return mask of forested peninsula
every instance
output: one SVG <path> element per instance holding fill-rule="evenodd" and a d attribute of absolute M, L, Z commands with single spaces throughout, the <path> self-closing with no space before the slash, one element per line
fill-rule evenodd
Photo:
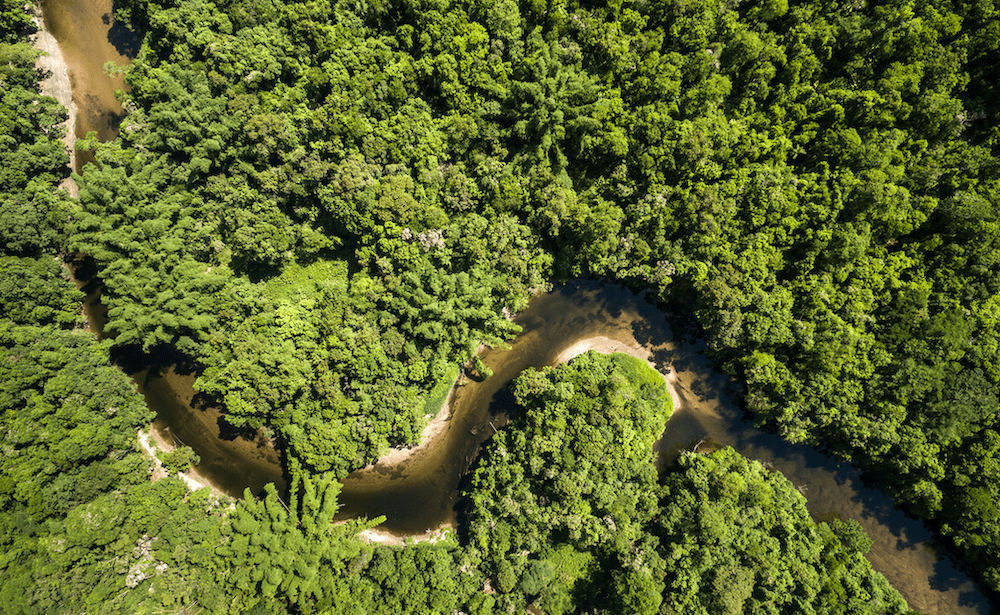
<path fill-rule="evenodd" d="M 30 15 L 21 0 L 0 0 L 0 612 L 59 613 L 907 613 L 907 605 L 863 557 L 871 542 L 854 522 L 811 520 L 801 494 L 782 476 L 731 451 L 689 452 L 658 475 L 651 449 L 673 407 L 661 375 L 631 356 L 588 353 L 556 368 L 526 371 L 510 385 L 517 407 L 469 470 L 459 529 L 434 545 L 376 546 L 358 537 L 380 519 L 334 522 L 341 479 L 391 449 L 415 444 L 457 380 L 492 376 L 477 350 L 507 344 L 519 330 L 510 317 L 551 284 L 582 277 L 618 280 L 668 306 L 682 328 L 706 339 L 714 362 L 742 386 L 746 410 L 760 427 L 857 464 L 897 505 L 929 522 L 945 551 L 989 592 L 1000 592 L 1000 248 L 997 81 L 1000 16 L 992 2 L 728 0 L 451 0 L 121 0 L 114 12 L 143 42 L 125 76 L 124 117 L 116 141 L 82 140 L 97 160 L 76 176 L 78 198 L 57 187 L 69 174 L 63 108 L 40 93 Z M 288 485 L 235 499 L 189 488 L 174 472 L 198 460 L 184 449 L 161 460 L 172 475 L 152 480 L 155 464 L 137 442 L 154 417 L 119 363 L 181 357 L 198 371 L 197 390 L 223 408 L 226 425 L 271 441 L 282 453 Z M 87 330 L 66 262 L 86 258 L 109 312 L 102 340 Z"/>

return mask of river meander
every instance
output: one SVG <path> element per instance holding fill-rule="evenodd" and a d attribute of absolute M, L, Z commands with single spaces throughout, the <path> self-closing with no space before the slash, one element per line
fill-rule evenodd
<path fill-rule="evenodd" d="M 945 560 L 938 559 L 924 544 L 931 536 L 920 523 L 895 510 L 888 498 L 863 486 L 857 472 L 846 464 L 833 462 L 808 447 L 791 445 L 746 423 L 738 406 L 739 391 L 728 378 L 713 371 L 701 344 L 675 343 L 662 311 L 619 285 L 579 282 L 536 297 L 516 319 L 524 329 L 508 350 L 485 350 L 482 356 L 495 374 L 483 382 L 470 381 L 454 390 L 447 420 L 440 434 L 403 462 L 389 466 L 383 463 L 353 473 L 344 482 L 342 515 L 386 515 L 385 528 L 401 534 L 415 534 L 454 523 L 459 481 L 473 462 L 482 442 L 502 426 L 498 421 L 509 401 L 503 386 L 525 368 L 550 365 L 583 349 L 580 344 L 599 339 L 602 350 L 620 350 L 649 357 L 661 372 L 671 375 L 678 404 L 657 447 L 662 455 L 697 445 L 699 450 L 728 445 L 779 470 L 806 495 L 811 513 L 818 517 L 833 514 L 858 520 L 875 542 L 868 559 L 904 596 L 911 607 L 927 614 L 987 614 L 988 606 L 969 579 Z M 171 366 L 136 374 L 136 383 L 158 416 L 154 426 L 165 439 L 191 445 L 203 459 L 198 471 L 222 491 L 239 496 L 246 486 L 257 492 L 267 482 L 282 482 L 279 454 L 267 445 L 227 432 L 217 410 L 198 402 L 192 387 L 196 375 Z M 130 45 L 111 21 L 110 0 L 43 0 L 43 19 L 63 50 L 80 116 L 77 121 L 77 136 L 96 129 L 101 139 L 113 138 L 123 111 L 112 93 L 122 84 L 104 75 L 105 61 L 126 64 Z"/>
<path fill-rule="evenodd" d="M 678 402 L 656 450 L 666 459 L 680 448 L 706 451 L 726 445 L 783 473 L 807 498 L 809 511 L 818 518 L 834 515 L 858 520 L 875 542 L 868 557 L 915 609 L 927 614 L 987 614 L 989 606 L 966 575 L 957 571 L 947 559 L 938 559 L 925 543 L 932 536 L 919 521 L 906 518 L 883 494 L 864 487 L 857 471 L 805 446 L 789 444 L 780 438 L 764 433 L 745 420 L 738 404 L 739 390 L 726 376 L 715 372 L 703 353 L 705 344 L 675 343 L 663 311 L 618 284 L 580 281 L 534 298 L 527 309 L 515 318 L 524 329 L 508 350 L 488 349 L 481 354 L 495 374 L 481 383 L 469 380 L 453 389 L 448 419 L 439 434 L 400 463 L 375 465 L 352 473 L 344 482 L 341 517 L 386 515 L 382 528 L 400 535 L 417 535 L 455 523 L 460 481 L 474 460 L 481 444 L 501 425 L 509 396 L 503 387 L 525 368 L 552 365 L 594 345 L 605 351 L 622 351 L 649 358 L 662 373 L 669 375 Z M 257 491 L 270 477 L 280 477 L 280 466 L 266 463 L 266 449 L 243 439 L 219 440 L 218 412 L 212 408 L 191 409 L 193 374 L 179 374 L 172 368 L 146 379 L 144 389 L 148 402 L 159 414 L 158 424 L 195 448 L 204 460 L 199 472 L 225 491 L 238 496 L 246 485 Z"/>

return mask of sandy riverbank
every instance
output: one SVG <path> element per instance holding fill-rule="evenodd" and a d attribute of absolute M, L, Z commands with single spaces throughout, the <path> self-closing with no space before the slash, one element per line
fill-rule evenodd
<path fill-rule="evenodd" d="M 69 167 L 73 170 L 75 161 L 75 129 L 78 110 L 72 96 L 72 85 L 67 64 L 58 43 L 54 37 L 46 28 L 40 9 L 36 8 L 32 19 L 39 30 L 30 38 L 34 47 L 43 52 L 36 62 L 36 67 L 43 71 L 48 75 L 40 84 L 42 94 L 54 98 L 67 109 L 68 119 L 65 123 L 65 134 L 63 140 L 69 152 L 70 158 Z M 71 196 L 76 197 L 78 193 L 77 185 L 70 177 L 60 184 Z"/>
<path fill-rule="evenodd" d="M 377 462 L 366 467 L 363 471 L 373 470 L 377 467 L 385 468 L 399 464 L 428 448 L 445 432 L 451 413 L 451 402 L 452 394 L 462 377 L 460 376 L 449 392 L 447 401 L 438 413 L 427 425 L 421 433 L 420 443 L 416 446 L 405 448 L 394 448 L 379 458 Z M 655 365 L 650 359 L 651 354 L 649 350 L 638 345 L 633 346 L 607 337 L 599 336 L 576 342 L 557 356 L 556 364 L 564 363 L 590 350 L 605 354 L 609 354 L 617 352 L 643 359 L 655 370 Z M 680 406 L 681 400 L 675 389 L 676 374 L 672 372 L 664 375 L 673 400 L 675 409 Z"/>
<path fill-rule="evenodd" d="M 448 402 L 427 426 L 422 433 L 421 442 L 418 446 L 410 448 L 394 449 L 381 457 L 376 463 L 365 468 L 364 471 L 389 471 L 418 453 L 427 450 L 436 445 L 447 429 L 451 418 L 451 402 L 456 383 L 449 395 Z M 651 358 L 651 351 L 637 342 L 630 344 L 603 336 L 596 336 L 578 341 L 558 354 L 554 362 L 556 364 L 564 363 L 591 350 L 604 354 L 619 353 L 627 354 L 644 360 L 654 369 L 657 369 Z M 444 523 L 437 528 L 420 534 L 398 534 L 377 528 L 361 532 L 358 536 L 367 542 L 393 546 L 399 546 L 426 541 L 435 542 L 446 539 L 449 532 L 453 531 L 453 523 Z M 673 401 L 675 411 L 681 406 L 682 400 L 676 389 L 676 375 L 672 370 L 663 376 Z"/>
<path fill-rule="evenodd" d="M 151 478 L 155 481 L 167 476 L 167 472 L 157 456 L 155 451 L 171 452 L 175 448 L 172 444 L 165 441 L 154 429 L 150 429 L 148 433 L 140 428 L 137 433 L 138 441 L 143 450 L 153 461 L 155 465 Z M 221 496 L 226 495 L 215 487 L 204 477 L 199 474 L 194 468 L 186 472 L 178 472 L 178 477 L 182 479 L 192 491 L 208 487 L 214 495 Z"/>
<path fill-rule="evenodd" d="M 422 430 L 419 444 L 411 447 L 399 447 L 390 449 L 387 453 L 379 457 L 376 463 L 365 467 L 362 471 L 373 470 L 377 467 L 386 467 L 400 464 L 426 449 L 442 435 L 446 430 L 451 413 L 451 400 L 453 392 L 459 381 L 458 379 L 449 391 L 447 399 L 439 411 Z"/>
<path fill-rule="evenodd" d="M 454 528 L 448 524 L 433 530 L 428 530 L 423 534 L 401 536 L 376 528 L 368 529 L 359 533 L 358 537 L 367 543 L 389 546 L 404 546 L 416 543 L 427 542 L 432 544 L 449 540 L 455 541 Z"/>
<path fill-rule="evenodd" d="M 464 376 L 460 376 L 449 392 L 447 400 L 438 413 L 425 427 L 421 433 L 420 442 L 417 446 L 394 448 L 379 458 L 376 463 L 365 467 L 361 471 L 369 471 L 378 468 L 385 468 L 399 464 L 428 448 L 445 432 L 451 413 L 451 399 L 456 387 Z M 633 346 L 607 337 L 599 336 L 576 342 L 557 357 L 555 364 L 564 363 L 590 350 L 605 354 L 619 352 L 643 359 L 655 370 L 655 365 L 650 359 L 651 354 L 649 350 L 638 345 Z M 681 401 L 674 387 L 677 375 L 672 372 L 664 375 L 673 400 L 675 409 L 680 406 Z"/>

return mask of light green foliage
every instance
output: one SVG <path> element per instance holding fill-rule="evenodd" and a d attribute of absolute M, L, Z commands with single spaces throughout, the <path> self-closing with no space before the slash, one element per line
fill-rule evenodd
<path fill-rule="evenodd" d="M 453 387 L 458 379 L 460 371 L 457 365 L 453 365 L 445 374 L 444 376 L 427 395 L 424 410 L 425 416 L 429 417 L 433 417 L 437 415 L 448 401 L 450 395 Z"/>
<path fill-rule="evenodd" d="M 335 602 L 330 588 L 334 580 L 345 572 L 350 561 L 358 557 L 367 548 L 354 534 L 375 524 L 357 521 L 332 524 L 337 507 L 336 498 L 341 486 L 332 475 L 315 478 L 295 476 L 287 504 L 279 497 L 272 483 L 266 486 L 264 499 L 256 500 L 248 490 L 232 516 L 223 544 L 216 551 L 221 568 L 218 573 L 219 582 L 238 605 L 237 610 L 251 607 L 261 599 L 287 602 L 304 611 L 314 611 L 330 607 Z"/>
<path fill-rule="evenodd" d="M 197 465 L 201 460 L 190 447 L 184 446 L 176 449 L 168 453 L 158 452 L 157 456 L 162 463 L 164 468 L 168 474 L 173 474 L 186 471 Z"/>
<path fill-rule="evenodd" d="M 430 248 L 414 247 L 401 237 L 392 240 L 401 246 L 394 263 L 383 258 L 378 264 L 379 278 L 362 272 L 349 276 L 346 263 L 321 260 L 307 266 L 291 266 L 260 289 L 248 289 L 255 312 L 232 312 L 232 335 L 214 335 L 205 361 L 207 368 L 197 383 L 200 390 L 222 397 L 231 423 L 256 427 L 271 425 L 287 438 L 292 452 L 316 471 L 335 470 L 340 476 L 373 460 L 390 446 L 413 442 L 422 428 L 427 404 L 424 391 L 428 391 L 440 406 L 455 377 L 457 364 L 464 362 L 481 342 L 500 345 L 518 330 L 497 308 L 522 299 L 524 291 L 513 288 L 504 263 L 489 267 L 489 244 L 519 239 L 499 236 L 507 227 L 489 231 L 476 221 L 452 229 Z M 471 230 L 488 232 L 486 237 L 471 235 Z M 444 239 L 457 243 L 453 249 Z"/>

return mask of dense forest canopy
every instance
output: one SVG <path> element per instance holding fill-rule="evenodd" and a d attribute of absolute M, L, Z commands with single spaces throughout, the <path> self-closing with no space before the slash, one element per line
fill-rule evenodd
<path fill-rule="evenodd" d="M 525 375 L 515 387 L 530 418 L 532 403 L 565 408 L 564 442 L 533 443 L 552 458 L 524 450 L 538 425 L 526 423 L 499 435 L 473 478 L 468 543 L 396 550 L 367 547 L 353 537 L 366 523 L 330 526 L 339 479 L 394 446 L 412 444 L 463 364 L 488 378 L 475 349 L 505 344 L 518 330 L 508 318 L 550 281 L 590 275 L 617 278 L 693 314 L 720 366 L 746 384 L 746 406 L 760 425 L 860 464 L 900 504 L 931 522 L 949 549 L 989 588 L 1000 592 L 1000 403 L 1000 292 L 996 91 L 1000 22 L 993 3 L 646 0 L 605 2 L 529 1 L 121 1 L 115 11 L 144 41 L 126 75 L 125 118 L 115 142 L 84 141 L 99 161 L 77 177 L 79 200 L 54 189 L 67 172 L 59 125 L 65 112 L 39 93 L 22 5 L 4 0 L 0 36 L 0 206 L 3 384 L 2 573 L 5 612 L 45 612 L 65 606 L 108 613 L 197 605 L 211 612 L 344 609 L 347 594 L 370 612 L 417 599 L 428 613 L 537 606 L 553 613 L 592 608 L 659 612 L 737 611 L 745 605 L 830 612 L 867 593 L 885 613 L 906 607 L 865 568 L 853 528 L 809 525 L 793 490 L 731 453 L 688 458 L 659 484 L 641 458 L 659 409 L 626 405 L 615 467 L 592 466 L 590 493 L 566 493 L 554 471 L 603 436 L 592 415 L 566 381 L 608 378 L 600 398 L 614 409 L 631 368 L 588 357 L 577 375 Z M 199 389 L 224 405 L 227 421 L 279 439 L 294 487 L 284 502 L 274 490 L 234 503 L 190 493 L 175 477 L 148 483 L 149 462 L 137 451 L 133 434 L 151 418 L 130 383 L 107 361 L 111 352 L 168 347 L 200 365 Z M 699 533 L 763 546 L 776 540 L 812 569 L 802 587 L 753 585 L 756 567 L 713 561 L 680 537 Z M 79 297 L 54 258 L 71 251 L 89 254 L 104 285 L 110 340 L 96 343 L 78 322 Z M 780 510 L 781 527 L 802 528 L 803 543 L 789 543 L 747 514 L 764 492 Z M 495 471 L 523 477 L 505 498 L 476 491 Z M 515 541 L 485 540 L 477 524 L 493 521 Z M 526 506 L 534 522 L 527 532 L 511 527 Z M 745 520 L 748 539 L 729 535 L 734 519 Z M 636 548 L 649 555 L 648 565 L 634 567 Z M 705 518 L 697 529 L 676 520 Z M 552 401 L 529 397 L 551 388 Z"/>
<path fill-rule="evenodd" d="M 639 359 L 621 354 L 601 355 L 591 352 L 553 369 L 524 372 L 511 386 L 520 412 L 512 424 L 490 441 L 471 480 L 467 551 L 480 557 L 496 583 L 497 601 L 502 612 L 523 612 L 527 601 L 549 614 L 594 612 L 621 613 L 905 613 L 906 604 L 862 555 L 872 543 L 855 523 L 816 524 L 805 510 L 805 499 L 786 478 L 727 449 L 708 456 L 688 454 L 659 482 L 652 463 L 652 446 L 673 406 L 663 377 Z"/>

